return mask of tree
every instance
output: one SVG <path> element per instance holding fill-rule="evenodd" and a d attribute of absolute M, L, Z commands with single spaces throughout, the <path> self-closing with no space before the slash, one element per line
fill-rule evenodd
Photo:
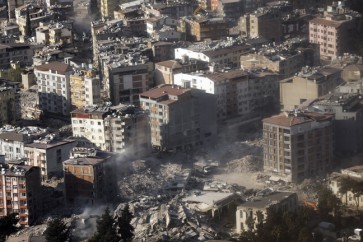
<path fill-rule="evenodd" d="M 47 242 L 63 242 L 68 241 L 70 233 L 69 229 L 65 223 L 60 219 L 57 218 L 52 220 L 47 224 L 47 228 L 45 231 L 45 238 Z"/>
<path fill-rule="evenodd" d="M 30 37 L 32 35 L 32 31 L 30 18 L 29 7 L 27 7 L 26 12 L 26 24 L 24 32 L 25 31 L 24 35 L 25 33 L 25 36 Z"/>
<path fill-rule="evenodd" d="M 341 200 L 335 196 L 331 190 L 324 186 L 321 186 L 318 192 L 318 210 L 320 214 L 324 217 L 328 216 L 330 212 L 333 212 L 333 216 L 338 213 L 341 208 Z"/>
<path fill-rule="evenodd" d="M 118 218 L 118 226 L 119 230 L 118 231 L 120 235 L 121 233 L 121 238 L 124 242 L 131 241 L 134 235 L 133 233 L 134 229 L 135 228 L 131 225 L 131 221 L 133 217 L 133 215 L 130 211 L 129 208 L 129 204 L 126 204 L 126 205 L 122 211 L 121 215 L 122 216 Z"/>
<path fill-rule="evenodd" d="M 6 240 L 6 237 L 15 232 L 16 232 L 17 228 L 15 226 L 18 222 L 17 215 L 19 214 L 13 213 L 11 214 L 10 214 L 1 218 L 0 219 L 0 242 L 2 242 Z"/>
<path fill-rule="evenodd" d="M 120 239 L 116 232 L 116 227 L 115 229 L 114 221 L 110 214 L 110 212 L 108 208 L 106 208 L 104 213 L 101 217 L 97 222 L 97 230 L 95 234 L 87 241 L 90 242 L 118 242 Z"/>

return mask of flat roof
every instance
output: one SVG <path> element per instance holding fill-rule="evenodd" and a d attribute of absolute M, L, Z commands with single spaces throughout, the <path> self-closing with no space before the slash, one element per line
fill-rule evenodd
<path fill-rule="evenodd" d="M 302 112 L 304 113 L 300 113 L 297 115 L 291 114 L 293 115 L 287 115 L 283 113 L 278 115 L 263 119 L 263 123 L 273 124 L 275 125 L 287 127 L 291 127 L 295 125 L 299 125 L 305 123 L 316 121 L 324 121 L 331 120 L 333 116 L 335 115 L 310 112 Z"/>
<path fill-rule="evenodd" d="M 293 195 L 296 195 L 297 197 L 296 193 L 290 192 L 274 192 L 269 195 L 263 197 L 259 197 L 257 200 L 253 201 L 248 201 L 237 207 L 237 211 L 238 209 L 249 208 L 265 208 L 272 204 L 277 203 L 275 202 L 280 202 L 289 197 Z"/>

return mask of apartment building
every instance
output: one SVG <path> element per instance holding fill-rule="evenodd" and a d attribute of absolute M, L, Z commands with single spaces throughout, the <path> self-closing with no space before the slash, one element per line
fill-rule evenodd
<path fill-rule="evenodd" d="M 331 169 L 334 157 L 334 145 L 333 114 L 325 114 L 295 111 L 296 112 L 286 113 L 263 119 L 264 159 L 264 172 L 280 178 L 288 182 L 298 183 L 302 181 L 306 178 L 317 176 L 324 176 Z"/>
<path fill-rule="evenodd" d="M 249 37 L 253 38 L 262 37 L 270 41 L 276 42 L 281 42 L 282 38 L 282 23 L 281 18 L 278 12 L 271 9 L 261 8 L 252 13 L 248 14 L 241 17 L 239 22 L 240 30 L 243 36 Z"/>
<path fill-rule="evenodd" d="M 276 211 L 281 210 L 285 212 L 297 210 L 298 206 L 298 197 L 296 193 L 286 192 L 272 192 L 255 200 L 249 201 L 237 206 L 236 217 L 236 230 L 238 234 L 242 233 L 244 231 L 249 231 L 250 229 L 248 222 L 251 218 L 255 221 L 254 228 L 255 230 L 257 225 L 260 221 L 258 221 L 259 217 L 259 213 L 263 215 L 263 220 L 262 222 L 266 221 L 268 215 L 268 211 Z"/>
<path fill-rule="evenodd" d="M 36 38 L 36 42 L 39 43 L 53 46 L 58 45 L 62 46 L 67 45 L 72 45 L 73 43 L 73 33 L 72 24 L 65 22 L 62 23 L 58 22 L 54 24 L 46 24 L 42 23 L 39 27 L 35 29 Z"/>
<path fill-rule="evenodd" d="M 174 83 L 185 88 L 196 88 L 215 95 L 217 99 L 217 116 L 218 120 L 225 120 L 248 114 L 255 112 L 259 112 L 260 114 L 268 107 L 274 111 L 278 107 L 279 83 L 279 76 L 276 74 L 262 70 L 253 72 L 246 72 L 240 69 L 236 69 L 222 72 L 206 72 L 190 73 L 188 74 L 184 73 L 174 74 Z"/>
<path fill-rule="evenodd" d="M 84 69 L 82 68 L 75 71 L 70 77 L 70 91 L 72 110 L 75 109 L 98 104 L 101 103 L 101 84 L 100 79 L 95 70 Z"/>
<path fill-rule="evenodd" d="M 72 140 L 67 140 L 61 139 L 54 137 L 54 134 L 51 134 L 42 139 L 35 140 L 32 142 L 24 145 L 24 157 L 27 158 L 26 165 L 36 166 L 40 168 L 41 174 L 42 179 L 49 179 L 54 176 L 55 177 L 61 177 L 63 168 L 62 166 L 62 162 L 69 159 L 69 155 L 72 148 L 76 146 L 78 143 Z"/>
<path fill-rule="evenodd" d="M 320 64 L 319 46 L 314 44 L 309 44 L 307 40 L 304 40 L 299 38 L 295 38 L 286 41 L 281 44 L 273 46 L 266 46 L 259 48 L 256 53 L 251 53 L 244 55 L 240 56 L 241 68 L 247 70 L 245 69 L 265 68 L 270 70 L 279 74 L 285 78 L 292 76 L 299 72 L 300 72 L 301 68 L 308 66 L 312 67 Z"/>
<path fill-rule="evenodd" d="M 47 130 L 37 127 L 30 126 L 26 127 L 16 127 L 9 125 L 5 125 L 0 128 L 0 155 L 5 155 L 5 160 L 13 160 L 25 157 L 24 156 L 24 145 L 30 143 L 34 140 L 43 137 L 47 134 Z"/>
<path fill-rule="evenodd" d="M 326 57 L 333 58 L 342 55 L 342 54 L 351 50 L 352 42 L 352 37 L 355 31 L 357 31 L 358 18 L 360 15 L 354 12 L 348 12 L 344 10 L 343 13 L 335 12 L 328 12 L 323 15 L 325 16 L 317 17 L 309 21 L 309 41 L 320 45 L 320 55 Z"/>
<path fill-rule="evenodd" d="M 34 70 L 35 77 L 37 81 L 38 87 L 39 104 L 42 111 L 48 113 L 52 113 L 65 116 L 69 114 L 71 106 L 70 85 L 70 76 L 72 72 L 72 68 L 68 65 L 64 63 L 60 62 L 49 62 L 51 63 L 40 65 L 35 67 Z"/>
<path fill-rule="evenodd" d="M 232 21 L 236 21 L 242 16 L 244 11 L 243 6 L 243 1 L 241 0 L 219 0 L 218 3 L 216 11 L 222 17 Z"/>
<path fill-rule="evenodd" d="M 119 2 L 115 0 L 101 0 L 100 3 L 100 7 L 101 17 L 103 20 L 108 19 L 112 19 L 114 15 L 114 11 L 117 9 L 118 5 Z"/>
<path fill-rule="evenodd" d="M 193 60 L 190 60 L 185 56 L 186 57 L 182 60 L 168 60 L 156 63 L 155 64 L 155 71 L 154 78 L 156 85 L 165 84 L 177 84 L 175 83 L 174 82 L 174 75 L 180 73 L 188 73 L 195 72 L 201 70 L 207 70 L 208 68 L 208 63 L 203 61 L 191 59 Z"/>
<path fill-rule="evenodd" d="M 233 68 L 237 68 L 241 66 L 240 59 L 241 55 L 249 54 L 251 50 L 251 46 L 240 43 L 236 40 L 229 38 L 225 41 L 215 41 L 208 44 L 203 43 L 205 42 L 196 43 L 185 48 L 175 48 L 175 59 L 179 59 L 181 60 L 185 59 L 185 56 L 190 59 L 193 59 L 203 61 L 215 66 L 221 69 L 225 67 Z"/>
<path fill-rule="evenodd" d="M 19 29 L 23 36 L 24 34 L 25 36 L 25 31 L 27 27 L 27 20 L 26 22 L 27 16 L 27 12 L 29 12 L 30 21 L 31 29 L 35 29 L 39 26 L 41 22 L 46 22 L 51 19 L 52 16 L 48 13 L 42 7 L 35 5 L 30 4 L 26 4 L 19 7 L 15 9 L 15 16 L 16 22 L 19 26 Z"/>
<path fill-rule="evenodd" d="M 117 195 L 117 191 L 115 186 L 116 182 L 116 174 L 114 160 L 114 154 L 93 149 L 91 148 L 77 147 L 72 150 L 70 159 L 63 162 L 65 192 L 65 197 L 66 207 L 75 207 L 96 206 L 112 201 Z"/>
<path fill-rule="evenodd" d="M 216 98 L 215 96 L 196 89 L 184 88 L 174 85 L 161 85 L 140 94 L 140 100 L 141 108 L 149 112 L 151 131 L 151 143 L 154 148 L 161 150 L 186 150 L 206 144 L 214 142 L 217 131 Z M 208 105 L 208 109 L 204 108 Z"/>
<path fill-rule="evenodd" d="M 33 48 L 30 45 L 21 43 L 11 43 L 7 44 L 0 44 L 0 68 L 6 69 L 11 67 L 11 63 L 19 63 L 19 65 L 24 66 L 30 66 L 33 64 L 32 59 L 34 52 Z"/>
<path fill-rule="evenodd" d="M 10 86 L 5 83 L 1 83 L 0 86 L 0 125 L 11 124 L 13 124 L 16 120 L 16 113 L 15 109 L 16 107 L 15 101 L 16 103 L 16 90 L 14 87 Z"/>
<path fill-rule="evenodd" d="M 347 82 L 352 82 L 357 81 L 363 79 L 363 64 L 350 64 L 343 68 L 342 75 L 342 79 Z"/>
<path fill-rule="evenodd" d="M 42 210 L 42 196 L 41 185 L 40 170 L 38 167 L 23 165 L 19 165 L 9 166 L 4 164 L 0 164 L 1 173 L 0 174 L 0 217 L 8 215 L 12 213 L 19 213 L 19 221 L 20 225 L 28 227 L 28 226 L 33 224 L 41 216 Z"/>
<path fill-rule="evenodd" d="M 116 59 L 111 55 L 107 55 L 102 62 L 104 67 L 103 70 L 103 79 L 104 91 L 110 101 L 115 105 L 122 103 L 126 103 L 138 105 L 139 103 L 138 95 L 151 87 L 153 83 L 153 76 L 154 64 L 148 57 L 143 55 L 140 53 L 128 53 L 127 58 L 123 55 L 119 55 Z"/>
<path fill-rule="evenodd" d="M 196 8 L 198 7 L 197 2 L 192 2 L 184 1 L 186 2 L 181 1 L 177 2 L 172 1 L 168 1 L 168 2 L 153 4 L 145 4 L 141 7 L 145 15 L 149 17 L 153 17 L 151 16 L 158 17 L 163 15 L 166 16 L 173 16 L 174 19 L 180 19 L 181 17 L 188 16 L 192 16 Z"/>
<path fill-rule="evenodd" d="M 71 113 L 73 137 L 84 137 L 101 149 L 106 151 L 119 153 L 126 152 L 131 155 L 141 155 L 150 150 L 150 131 L 148 115 L 147 113 L 133 106 L 129 106 L 120 104 L 119 106 L 109 107 L 105 106 L 95 107 L 88 107 L 75 110 Z"/>
<path fill-rule="evenodd" d="M 24 5 L 24 1 L 22 0 L 9 0 L 10 1 L 7 1 L 8 20 L 16 18 L 15 17 L 15 9 L 23 5 Z"/>
<path fill-rule="evenodd" d="M 227 37 L 229 33 L 227 23 L 223 18 L 209 18 L 197 16 L 192 17 L 194 18 L 186 17 L 180 19 L 179 31 L 186 34 L 186 39 L 190 41 L 218 40 L 224 37 Z"/>
<path fill-rule="evenodd" d="M 313 100 L 317 98 L 327 94 L 331 91 L 333 91 L 336 87 L 342 83 L 341 74 L 341 69 L 333 66 L 323 66 L 325 67 L 313 68 L 303 68 L 296 76 L 282 80 L 280 83 L 280 96 L 281 110 L 291 111 L 307 100 Z"/>
<path fill-rule="evenodd" d="M 355 154 L 363 149 L 363 102 L 361 94 L 353 93 L 346 93 L 337 92 L 328 94 L 310 103 L 307 108 L 307 110 L 324 113 L 334 113 L 335 117 L 334 122 L 335 148 L 334 150 L 336 155 L 348 156 L 349 155 Z"/>

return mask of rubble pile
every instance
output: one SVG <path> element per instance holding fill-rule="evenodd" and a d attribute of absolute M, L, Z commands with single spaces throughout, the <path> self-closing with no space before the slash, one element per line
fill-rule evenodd
<path fill-rule="evenodd" d="M 256 172 L 261 170 L 263 165 L 263 162 L 261 158 L 253 155 L 249 155 L 245 156 L 240 159 L 236 159 L 228 162 L 227 165 L 227 171 L 230 172 Z"/>
<path fill-rule="evenodd" d="M 135 173 L 125 177 L 123 180 L 118 183 L 120 191 L 120 197 L 125 198 L 133 199 L 140 195 L 156 195 L 161 194 L 165 186 L 169 184 L 170 180 L 174 178 L 178 174 L 182 174 L 182 166 L 179 164 L 169 164 L 162 165 L 158 171 L 152 167 L 145 170 L 143 169 Z"/>
<path fill-rule="evenodd" d="M 38 103 L 38 94 L 35 92 L 26 92 L 22 91 L 20 92 L 19 93 L 19 100 L 21 108 L 21 118 L 26 120 L 29 119 L 33 120 L 39 118 L 41 111 L 39 108 Z"/>
<path fill-rule="evenodd" d="M 137 199 L 129 203 L 131 212 L 135 215 L 131 222 L 135 229 L 134 233 L 135 235 L 134 241 L 157 241 L 161 240 L 168 241 L 182 241 L 186 240 L 191 241 L 203 241 L 215 238 L 217 233 L 208 222 L 208 218 L 204 214 L 193 211 L 184 203 L 182 201 L 183 194 L 180 194 L 171 199 L 164 195 L 155 197 L 147 196 L 141 196 Z M 120 216 L 125 204 L 120 204 L 114 213 L 114 216 Z"/>

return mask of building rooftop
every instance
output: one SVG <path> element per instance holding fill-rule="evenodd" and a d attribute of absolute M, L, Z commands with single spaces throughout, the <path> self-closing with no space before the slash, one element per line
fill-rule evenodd
<path fill-rule="evenodd" d="M 341 20 L 334 20 L 325 18 L 317 17 L 313 19 L 309 22 L 317 25 L 321 25 L 330 26 L 335 28 L 339 28 L 342 24 L 350 20 L 345 19 Z"/>
<path fill-rule="evenodd" d="M 272 205 L 276 204 L 291 196 L 296 195 L 296 193 L 288 192 L 274 192 L 266 196 L 255 199 L 257 200 L 252 201 L 248 201 L 237 207 L 237 209 L 250 208 L 255 208 L 260 209 L 267 208 Z"/>
<path fill-rule="evenodd" d="M 40 65 L 35 67 L 35 70 L 43 71 L 47 72 L 48 71 L 54 71 L 58 74 L 60 74 L 64 75 L 68 72 L 72 71 L 72 69 L 69 65 L 62 62 L 55 61 L 47 64 Z"/>
<path fill-rule="evenodd" d="M 97 150 L 93 148 L 76 147 L 72 150 L 71 154 L 71 158 L 65 161 L 64 162 L 65 165 L 96 165 L 104 162 L 113 156 L 113 154 L 108 152 Z"/>
<path fill-rule="evenodd" d="M 16 176 L 21 177 L 23 176 L 34 168 L 35 169 L 40 169 L 38 168 L 33 166 L 23 165 L 16 165 L 10 166 L 2 164 L 0 164 L 0 175 L 11 176 Z"/>
<path fill-rule="evenodd" d="M 294 112 L 281 114 L 267 118 L 263 119 L 263 123 L 265 123 L 286 127 L 291 127 L 293 126 L 316 121 L 319 122 L 331 120 L 333 119 L 334 115 L 330 114 L 325 114 L 313 112 L 306 112 L 296 111 Z"/>
<path fill-rule="evenodd" d="M 215 82 L 217 82 L 234 79 L 239 78 L 244 78 L 248 77 L 248 74 L 244 71 L 240 69 L 234 69 L 236 70 L 232 70 L 224 72 L 217 72 L 205 74 L 204 76 Z"/>
<path fill-rule="evenodd" d="M 140 94 L 141 97 L 144 97 L 154 99 L 158 99 L 162 97 L 171 95 L 172 96 L 178 96 L 183 94 L 191 90 L 191 89 L 184 88 L 176 85 L 162 85 L 155 88 L 153 88 L 147 91 Z"/>
<path fill-rule="evenodd" d="M 38 149 L 42 149 L 47 150 L 45 149 L 50 149 L 67 144 L 77 142 L 72 140 L 56 139 L 54 138 L 55 136 L 51 134 L 52 135 L 48 135 L 44 138 L 41 138 L 37 140 L 35 140 L 31 143 L 24 145 L 25 147 L 29 147 Z"/>

